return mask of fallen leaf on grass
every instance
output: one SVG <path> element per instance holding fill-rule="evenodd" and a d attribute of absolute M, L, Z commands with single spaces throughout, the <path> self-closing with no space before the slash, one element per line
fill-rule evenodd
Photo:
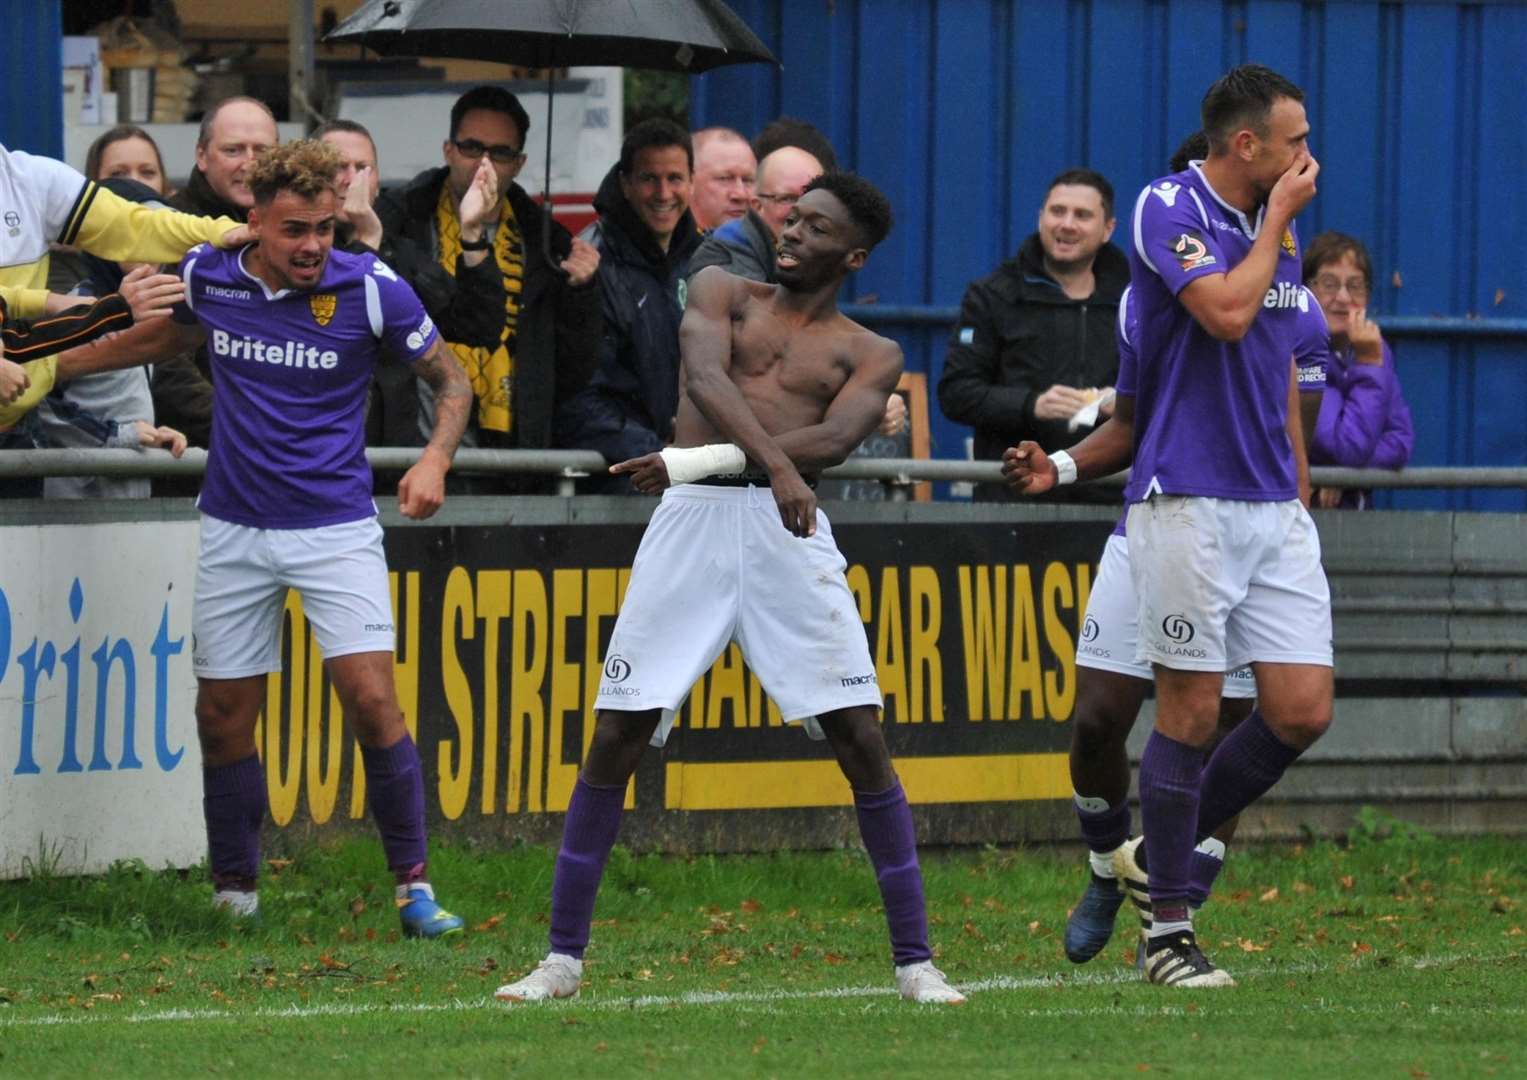
<path fill-rule="evenodd" d="M 360 915 L 366 911 L 367 906 L 363 898 L 357 897 L 351 901 L 349 908 L 350 914 L 352 919 L 358 919 Z"/>
<path fill-rule="evenodd" d="M 504 913 L 498 913 L 491 916 L 486 920 L 474 927 L 475 932 L 485 932 L 493 930 L 505 920 L 506 916 Z"/>
<path fill-rule="evenodd" d="M 1314 892 L 1314 887 L 1308 883 L 1301 881 L 1296 881 L 1293 885 L 1293 890 L 1296 895 L 1303 896 L 1307 896 Z"/>
<path fill-rule="evenodd" d="M 1510 897 L 1502 895 L 1496 898 L 1491 906 L 1491 912 L 1499 914 L 1505 914 L 1509 913 L 1515 909 L 1516 904 Z"/>
<path fill-rule="evenodd" d="M 1345 891 L 1350 891 L 1354 888 L 1355 882 L 1354 877 L 1350 874 L 1339 877 L 1339 886 Z"/>
<path fill-rule="evenodd" d="M 597 1053 L 603 1053 L 608 1051 L 608 1046 L 607 1042 L 602 1041 L 594 1045 L 593 1049 Z"/>
<path fill-rule="evenodd" d="M 1237 938 L 1236 943 L 1243 952 L 1252 953 L 1258 953 L 1267 951 L 1268 946 L 1264 944 L 1258 944 L 1245 938 Z"/>
<path fill-rule="evenodd" d="M 744 899 L 740 905 L 740 909 L 743 913 L 750 914 L 756 914 L 762 910 L 762 905 L 757 900 L 751 899 Z"/>
<path fill-rule="evenodd" d="M 1279 899 L 1279 889 L 1275 886 L 1268 889 L 1259 896 L 1259 901 L 1263 903 L 1273 902 Z"/>
<path fill-rule="evenodd" d="M 267 860 L 267 864 L 273 874 L 279 874 L 293 864 L 293 859 L 271 858 Z"/>
<path fill-rule="evenodd" d="M 834 952 L 827 952 L 823 958 L 824 962 L 830 965 L 840 965 L 846 962 L 846 958 L 843 956 Z"/>
<path fill-rule="evenodd" d="M 1373 953 L 1373 948 L 1370 944 L 1359 941 L 1352 944 L 1352 952 L 1357 955 L 1363 955 Z"/>

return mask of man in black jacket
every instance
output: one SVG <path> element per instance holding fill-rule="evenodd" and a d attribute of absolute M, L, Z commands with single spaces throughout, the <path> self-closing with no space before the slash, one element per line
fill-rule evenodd
<path fill-rule="evenodd" d="M 669 120 L 647 120 L 633 127 L 623 141 L 620 159 L 603 181 L 594 201 L 600 217 L 585 233 L 602 255 L 599 284 L 604 320 L 598 367 L 589 386 L 560 409 L 556 418 L 559 445 L 598 450 L 612 464 L 659 450 L 671 439 L 678 401 L 679 369 L 679 325 L 684 311 L 688 262 L 701 241 L 688 206 L 693 166 L 690 134 Z M 632 490 L 627 477 L 591 477 L 588 489 L 614 494 Z"/>
<path fill-rule="evenodd" d="M 975 458 L 999 460 L 1005 448 L 1028 438 L 1050 452 L 1075 444 L 1111 413 L 1111 389 L 1118 367 L 1114 330 L 1121 295 L 1130 282 L 1127 258 L 1108 241 L 1114 229 L 1113 190 L 1107 179 L 1090 169 L 1072 169 L 1058 175 L 1049 186 L 1035 233 L 992 274 L 971 284 L 964 295 L 960 316 L 951 337 L 937 394 L 946 417 L 975 428 Z M 978 485 L 976 499 L 1002 501 L 1015 498 L 1002 483 Z M 1091 497 L 1086 489 L 1065 488 L 1066 495 L 1085 500 Z"/>
<path fill-rule="evenodd" d="M 514 180 L 525 162 L 524 143 L 530 119 L 516 97 L 500 87 L 480 86 L 465 93 L 452 108 L 450 134 L 443 147 L 446 166 L 421 173 L 402 189 L 384 193 L 375 206 L 384 231 L 380 255 L 416 292 L 471 377 L 477 404 L 462 445 L 495 448 L 543 449 L 553 445 L 552 419 L 557 406 L 586 385 L 598 357 L 601 328 L 600 295 L 595 285 L 600 253 L 553 221 L 549 253 L 542 248 L 542 210 Z M 380 437 L 390 445 L 420 444 L 431 427 L 433 403 L 421 383 L 412 413 L 405 395 L 383 392 L 387 421 Z M 472 486 L 474 490 L 516 492 L 541 490 L 545 482 L 526 477 Z"/>

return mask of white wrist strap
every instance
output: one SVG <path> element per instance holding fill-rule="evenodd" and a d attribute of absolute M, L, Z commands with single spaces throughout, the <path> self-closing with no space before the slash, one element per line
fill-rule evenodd
<path fill-rule="evenodd" d="M 686 448 L 667 447 L 660 451 L 671 485 L 689 483 L 711 476 L 743 473 L 746 469 L 747 460 L 744 452 L 734 444 L 711 444 L 698 447 Z"/>
<path fill-rule="evenodd" d="M 1077 466 L 1070 454 L 1065 451 L 1058 451 L 1048 455 L 1050 461 L 1055 467 L 1057 471 L 1057 485 L 1067 485 L 1077 481 Z"/>

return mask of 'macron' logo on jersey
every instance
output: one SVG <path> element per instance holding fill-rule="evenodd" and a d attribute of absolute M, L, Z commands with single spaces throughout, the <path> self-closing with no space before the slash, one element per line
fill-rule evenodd
<path fill-rule="evenodd" d="M 1164 181 L 1151 189 L 1153 194 L 1160 198 L 1167 207 L 1174 206 L 1177 195 L 1181 190 L 1182 185 L 1169 181 Z"/>
<path fill-rule="evenodd" d="M 1281 280 L 1267 290 L 1264 300 L 1264 309 L 1289 309 L 1296 308 L 1302 312 L 1309 311 L 1309 293 L 1299 285 Z"/>

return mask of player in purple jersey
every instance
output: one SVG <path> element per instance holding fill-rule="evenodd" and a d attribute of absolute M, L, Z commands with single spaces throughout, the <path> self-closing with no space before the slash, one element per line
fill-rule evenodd
<path fill-rule="evenodd" d="M 1108 540 L 1090 596 L 1077 651 L 1077 702 L 1073 718 L 1070 765 L 1075 807 L 1089 855 L 1089 879 L 1084 893 L 1068 917 L 1064 943 L 1067 957 L 1078 964 L 1089 961 L 1108 943 L 1129 882 L 1121 881 L 1113 868 L 1114 855 L 1130 837 L 1129 768 L 1126 743 L 1151 684 L 1151 667 L 1135 658 L 1138 633 L 1137 606 L 1123 517 Z M 1133 447 L 1132 413 L 1136 371 L 1134 344 L 1136 319 L 1131 290 L 1125 290 L 1117 332 L 1119 359 L 1118 393 L 1129 400 L 1129 420 L 1113 418 L 1067 454 L 1089 479 L 1128 467 Z M 1307 477 L 1304 448 L 1319 403 L 1328 351 L 1323 319 L 1317 308 L 1308 333 L 1302 334 L 1295 358 L 1298 410 L 1290 400 L 1290 436 L 1298 456 L 1300 477 Z M 1004 472 L 1010 485 L 1021 494 L 1034 495 L 1053 489 L 1059 473 L 1054 463 L 1035 443 L 1025 441 L 1005 454 Z M 1197 909 L 1206 902 L 1221 868 L 1238 819 L 1232 818 L 1194 848 L 1190 871 L 1190 904 Z M 1252 669 L 1242 666 L 1226 676 L 1215 742 L 1251 713 L 1256 693 Z M 1138 887 L 1128 889 L 1146 928 L 1150 924 L 1148 891 Z M 1316 410 L 1306 408 L 1313 397 Z"/>
<path fill-rule="evenodd" d="M 206 343 L 219 380 L 207 474 L 198 503 L 203 521 L 193 615 L 193 665 L 198 678 L 196 715 L 203 759 L 204 801 L 215 904 L 243 917 L 258 912 L 259 827 L 266 809 L 266 787 L 253 736 L 270 672 L 279 670 L 281 617 L 288 588 L 297 588 L 325 658 L 325 668 L 361 746 L 368 798 L 396 884 L 396 899 L 405 935 L 431 938 L 461 931 L 462 921 L 437 905 L 427 874 L 421 763 L 398 704 L 393 679 L 394 615 L 363 436 L 365 402 L 374 367 L 385 354 L 409 363 L 436 393 L 437 417 L 431 441 L 399 484 L 400 511 L 410 518 L 428 518 L 444 501 L 444 478 L 464 429 L 472 396 L 464 371 L 445 347 L 412 290 L 375 256 L 333 251 L 338 153 L 317 141 L 300 141 L 266 151 L 248 170 L 255 203 L 248 218 L 256 243 L 235 251 L 194 248 L 180 265 L 187 298 L 170 335 L 131 331 L 112 342 L 114 353 L 131 358 Z"/>
<path fill-rule="evenodd" d="M 1210 140 L 1209 159 L 1148 185 L 1135 210 L 1132 286 L 1139 317 L 1136 392 L 1119 410 L 1134 427 L 1134 473 L 1126 491 L 1139 631 L 1137 658 L 1153 665 L 1158 701 L 1156 726 L 1142 758 L 1140 785 L 1145 837 L 1121 846 L 1113 862 L 1117 876 L 1149 881 L 1151 919 L 1144 959 L 1147 979 L 1167 985 L 1206 987 L 1234 985 L 1202 955 L 1192 930 L 1189 881 L 1193 847 L 1267 790 L 1331 722 L 1330 600 L 1313 525 L 1301 502 L 1290 420 L 1298 380 L 1290 363 L 1311 298 L 1299 285 L 1294 218 L 1313 195 L 1318 167 L 1305 144 L 1309 129 L 1299 88 L 1265 67 L 1238 67 L 1210 88 L 1203 102 L 1203 127 Z M 1205 762 L 1217 725 L 1224 672 L 1251 662 L 1261 710 L 1224 739 Z M 1053 464 L 1059 480 L 1077 479 L 1082 462 L 1070 456 Z"/>

